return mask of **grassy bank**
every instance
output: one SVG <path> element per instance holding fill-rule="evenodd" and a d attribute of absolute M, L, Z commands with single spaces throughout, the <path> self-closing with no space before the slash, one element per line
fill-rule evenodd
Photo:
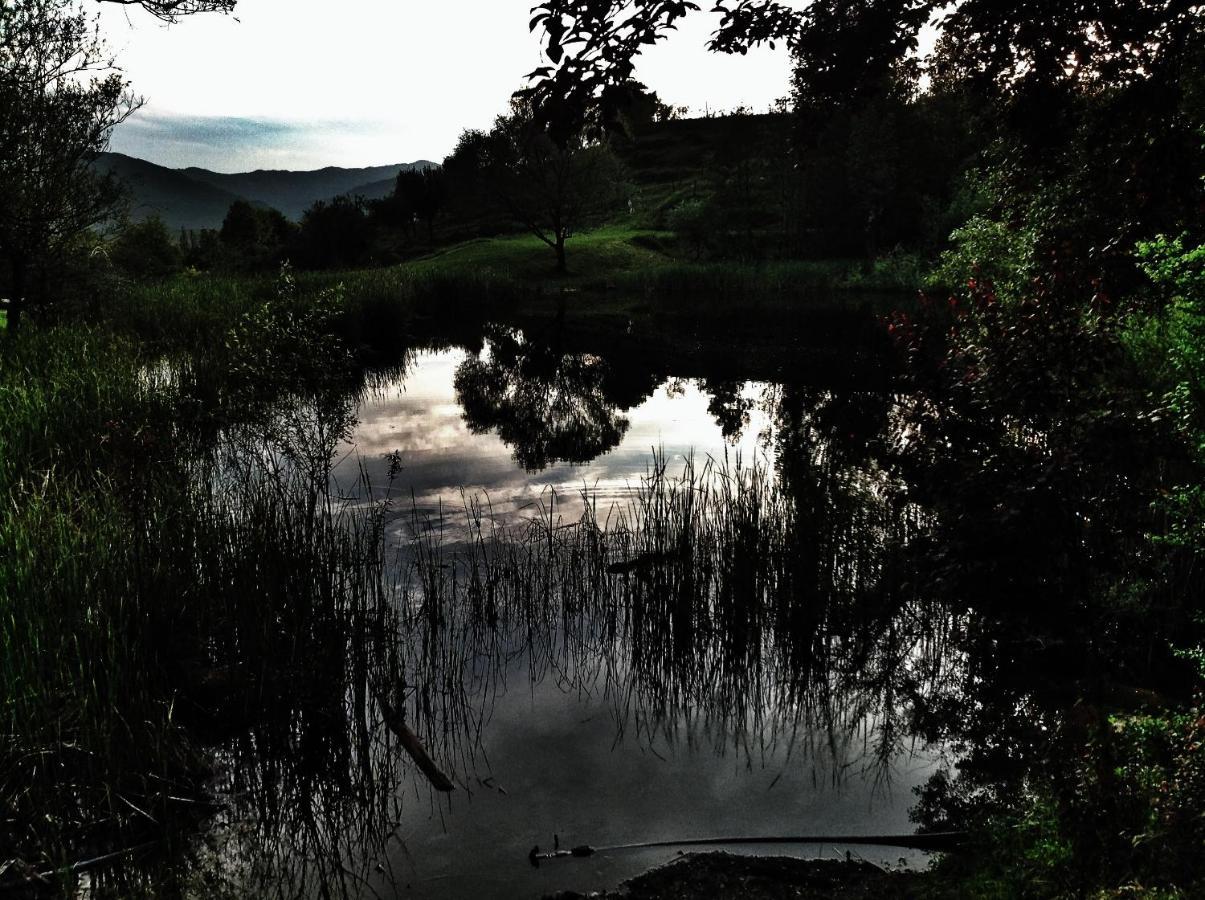
<path fill-rule="evenodd" d="M 40 872 L 74 896 L 74 880 L 62 867 L 132 848 L 170 867 L 185 857 L 199 820 L 211 812 L 204 786 L 214 761 L 203 751 L 205 730 L 249 723 L 292 735 L 315 706 L 342 712 L 350 660 L 346 621 L 380 600 L 381 548 L 375 510 L 350 513 L 332 499 L 327 482 L 331 451 L 349 425 L 360 369 L 333 333 L 336 297 L 301 299 L 278 287 L 274 306 L 257 306 L 239 291 L 222 298 L 226 325 L 193 294 L 164 308 L 165 323 L 194 320 L 195 330 L 172 335 L 171 346 L 135 337 L 147 324 L 133 319 L 28 329 L 0 340 L 0 546 L 0 791 L 7 813 L 0 822 L 4 888 Z M 160 888 L 141 868 L 100 878 L 106 896 L 158 896 Z"/>
<path fill-rule="evenodd" d="M 774 260 L 751 262 L 693 260 L 681 250 L 674 233 L 614 225 L 575 235 L 568 244 L 568 274 L 556 274 L 551 250 L 534 236 L 526 235 L 485 238 L 454 245 L 395 268 L 415 276 L 476 274 L 549 290 L 616 291 L 669 296 L 687 294 L 700 298 L 755 299 L 758 294 L 798 299 L 823 291 L 913 292 L 920 287 L 924 276 L 917 258 L 907 255 L 889 256 L 869 265 L 857 260 Z"/>
<path fill-rule="evenodd" d="M 433 322 L 453 328 L 478 320 L 567 313 L 581 322 L 618 322 L 624 330 L 648 330 L 654 321 L 678 319 L 693 323 L 744 323 L 784 317 L 828 319 L 883 314 L 910 304 L 922 279 L 921 266 L 913 257 L 890 257 L 868 267 L 854 261 L 698 262 L 681 259 L 670 250 L 671 234 L 622 228 L 604 228 L 573 239 L 568 274 L 555 273 L 552 252 L 534 236 L 514 236 L 468 241 L 391 268 L 295 273 L 295 292 L 303 299 L 339 292 L 341 307 L 336 331 L 354 347 L 366 348 L 370 354 L 394 352 L 399 338 L 420 323 L 428 330 Z M 130 285 L 99 314 L 148 345 L 162 349 L 199 346 L 223 339 L 230 324 L 246 313 L 276 302 L 278 276 L 186 273 L 163 282 Z"/>

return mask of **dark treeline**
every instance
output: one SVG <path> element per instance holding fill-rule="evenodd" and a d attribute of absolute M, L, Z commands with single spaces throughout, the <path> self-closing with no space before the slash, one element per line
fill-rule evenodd
<path fill-rule="evenodd" d="M 743 260 L 814 258 L 873 258 L 895 250 L 931 256 L 948 246 L 948 235 L 987 202 L 970 172 L 985 144 L 972 131 L 970 101 L 954 91 L 920 90 L 915 81 L 893 76 L 864 107 L 830 115 L 805 142 L 799 117 L 786 110 L 758 115 L 742 108 L 723 115 L 688 119 L 638 82 L 623 85 L 601 136 L 579 136 L 562 148 L 538 127 L 530 104 L 520 99 L 488 131 L 466 130 L 440 167 L 400 172 L 391 195 L 375 200 L 344 196 L 314 204 L 296 224 L 277 211 L 237 200 L 219 229 L 182 232 L 177 238 L 153 219 L 121 230 L 110 256 L 119 269 L 138 279 L 161 277 L 189 267 L 202 271 L 271 272 L 286 260 L 301 269 L 333 269 L 392 264 L 455 242 L 527 231 L 547 244 L 558 269 L 566 269 L 566 245 L 576 231 L 614 221 L 674 234 L 662 243 L 669 252 L 689 260 Z"/>

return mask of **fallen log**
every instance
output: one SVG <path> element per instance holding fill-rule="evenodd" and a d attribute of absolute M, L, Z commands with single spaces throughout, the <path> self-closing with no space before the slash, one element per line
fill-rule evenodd
<path fill-rule="evenodd" d="M 437 791 L 448 793 L 455 790 L 455 785 L 438 767 L 429 756 L 419 739 L 407 725 L 404 716 L 385 699 L 379 691 L 373 690 L 373 695 L 381 711 L 384 723 L 389 730 L 397 737 L 402 746 Z"/>

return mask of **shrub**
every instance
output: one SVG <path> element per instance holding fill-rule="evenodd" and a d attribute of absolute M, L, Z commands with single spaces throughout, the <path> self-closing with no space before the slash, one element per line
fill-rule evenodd
<path fill-rule="evenodd" d="M 116 267 L 130 277 L 140 281 L 165 278 L 180 271 L 183 263 L 182 252 L 163 221 L 156 216 L 139 223 L 128 225 L 109 248 L 109 258 Z"/>

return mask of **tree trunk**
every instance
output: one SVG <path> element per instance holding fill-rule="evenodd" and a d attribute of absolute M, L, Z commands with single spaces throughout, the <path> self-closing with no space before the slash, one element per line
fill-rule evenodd
<path fill-rule="evenodd" d="M 562 275 L 567 274 L 565 243 L 565 238 L 563 234 L 558 234 L 556 239 L 555 248 L 557 260 L 557 272 Z"/>

